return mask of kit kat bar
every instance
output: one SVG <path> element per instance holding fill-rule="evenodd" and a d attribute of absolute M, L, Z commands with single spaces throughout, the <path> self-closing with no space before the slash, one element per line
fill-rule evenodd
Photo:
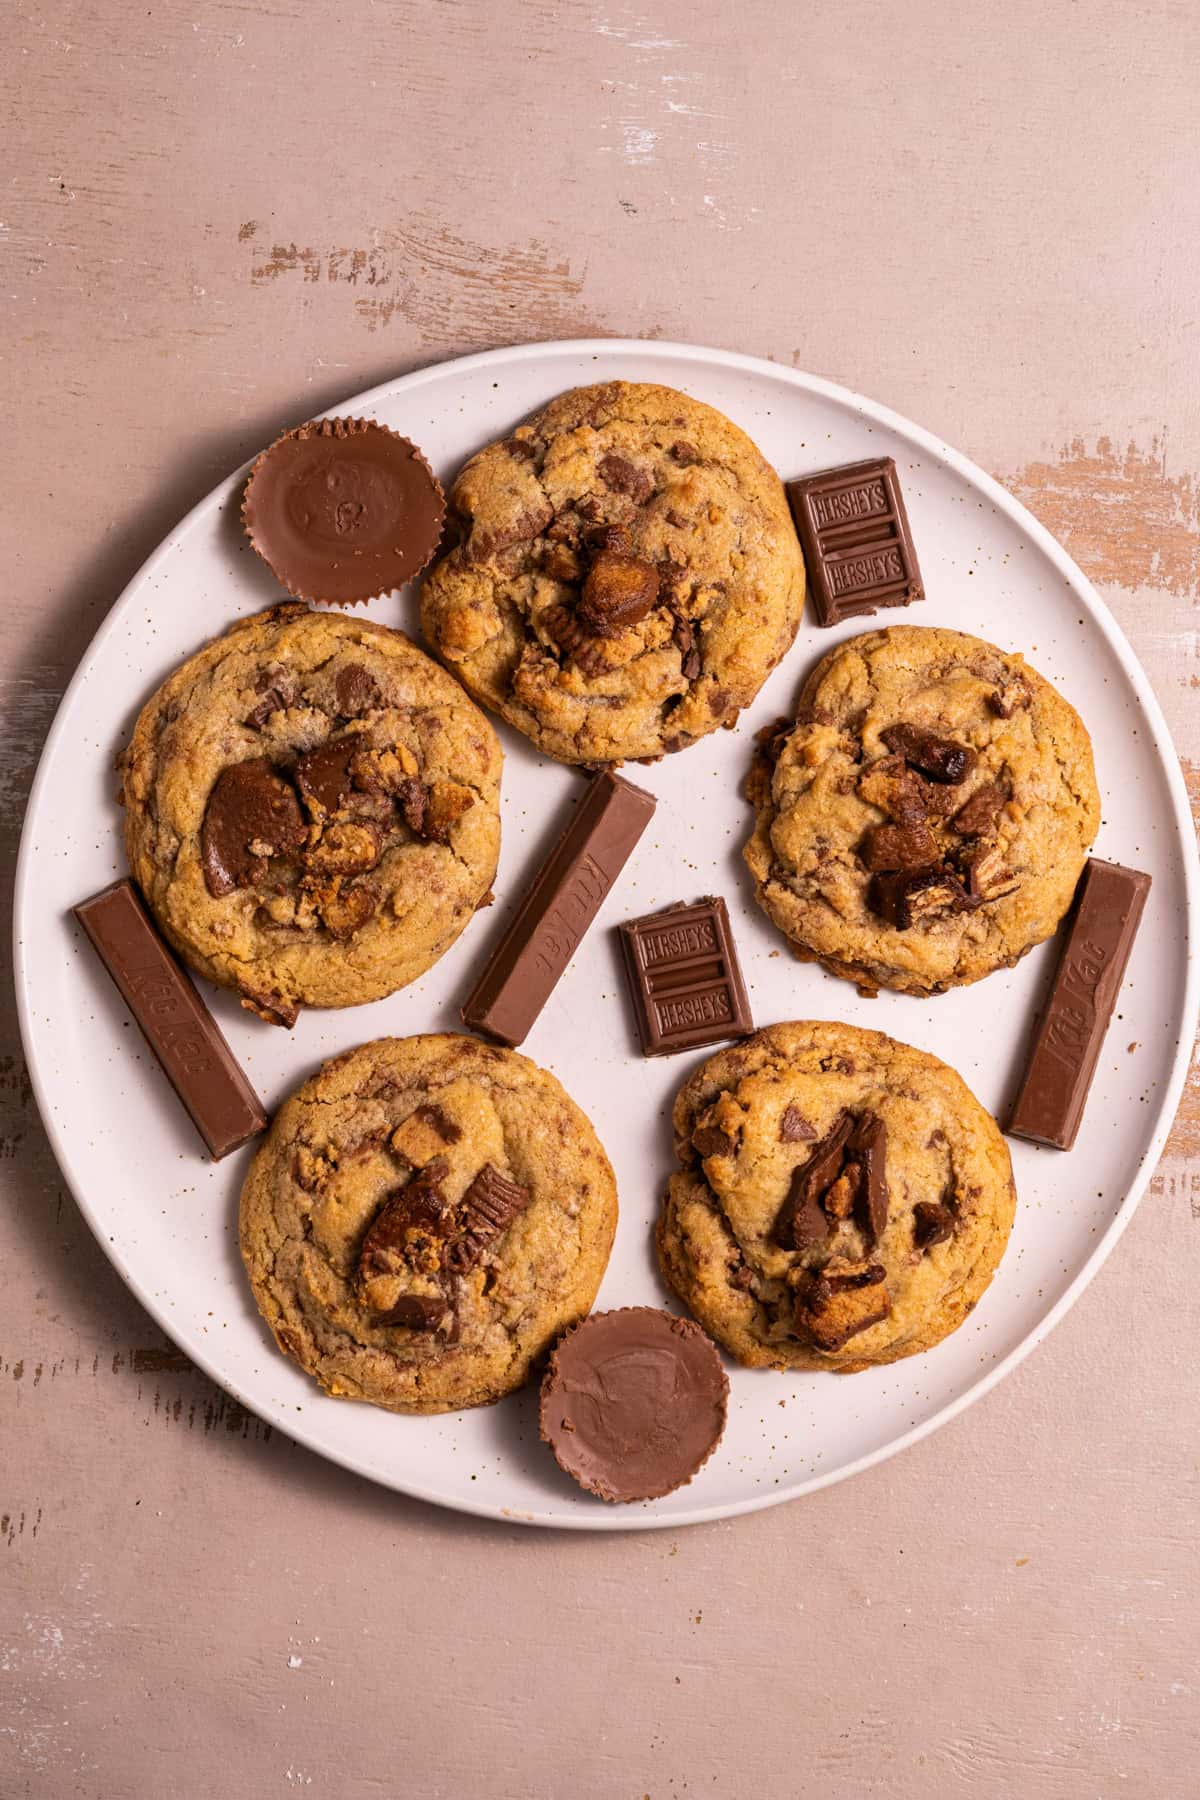
<path fill-rule="evenodd" d="M 190 979 L 162 943 L 131 881 L 122 880 L 72 909 L 215 1160 L 229 1154 L 265 1128 L 267 1116 Z"/>
<path fill-rule="evenodd" d="M 461 1012 L 466 1025 L 511 1046 L 523 1042 L 653 815 L 656 803 L 652 795 L 605 770 L 593 777 L 564 832 L 535 879 Z"/>
<path fill-rule="evenodd" d="M 1086 864 L 1067 927 L 1067 936 L 1048 999 L 1037 1026 L 1031 1053 L 1008 1127 L 1010 1134 L 1068 1151 L 1074 1143 L 1104 1039 L 1117 998 L 1151 882 L 1149 875 L 1092 857 Z"/>

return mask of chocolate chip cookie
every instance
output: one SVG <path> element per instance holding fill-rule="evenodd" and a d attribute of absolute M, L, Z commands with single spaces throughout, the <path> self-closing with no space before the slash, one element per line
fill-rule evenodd
<path fill-rule="evenodd" d="M 804 604 L 804 566 L 781 483 L 749 438 L 717 411 L 665 386 L 614 382 L 570 391 L 466 464 L 450 495 L 451 524 L 461 540 L 425 578 L 422 605 L 424 634 L 472 692 L 553 757 L 574 764 L 657 758 L 733 722 L 792 643 Z"/>
<path fill-rule="evenodd" d="M 681 1171 L 672 1177 L 657 1235 L 665 1279 L 705 1327 L 746 1366 L 855 1371 L 924 1351 L 958 1328 L 986 1289 L 1007 1243 L 1016 1204 L 1009 1155 L 1001 1132 L 955 1072 L 936 1058 L 877 1033 L 838 1024 L 802 1022 L 776 1025 L 712 1057 L 686 1082 L 675 1103 L 673 1119 Z"/>
<path fill-rule="evenodd" d="M 903 625 L 854 637 L 823 657 L 803 688 L 796 718 L 762 734 L 747 790 L 758 821 L 744 853 L 763 909 L 793 942 L 799 955 L 866 987 L 934 995 L 1012 964 L 1053 933 L 1068 907 L 1101 816 L 1090 739 L 1074 709 L 1023 659 L 963 633 Z"/>
<path fill-rule="evenodd" d="M 451 946 L 488 893 L 498 857 L 501 754 L 493 728 L 453 680 L 400 632 L 287 603 L 240 622 L 173 673 L 144 707 L 121 763 L 127 849 L 133 874 L 167 939 L 198 972 L 240 993 L 244 1005 L 270 1022 L 291 1026 L 301 1005 L 332 1007 L 373 1001 L 413 981 Z"/>
<path fill-rule="evenodd" d="M 559 1334 L 589 1312 L 607 1262 L 617 1219 L 617 1192 L 610 1164 L 589 1122 L 555 1078 L 521 1055 L 462 1035 L 377 1040 L 334 1059 L 284 1103 L 254 1160 L 241 1197 L 241 1248 L 255 1298 L 280 1347 L 335 1396 L 365 1400 L 394 1411 L 429 1413 L 485 1404 L 518 1387 Z"/>

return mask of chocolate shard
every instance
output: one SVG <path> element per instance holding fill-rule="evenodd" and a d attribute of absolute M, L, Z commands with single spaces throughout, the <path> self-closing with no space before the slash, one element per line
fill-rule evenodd
<path fill-rule="evenodd" d="M 599 475 L 609 489 L 629 496 L 637 504 L 643 504 L 654 492 L 655 484 L 653 478 L 648 471 L 635 465 L 631 460 L 618 454 L 610 452 L 601 458 L 597 466 Z"/>
<path fill-rule="evenodd" d="M 639 622 L 649 613 L 658 598 L 659 574 L 655 565 L 623 552 L 604 548 L 596 555 L 585 579 L 576 611 L 578 619 L 592 631 L 601 634 L 615 631 Z"/>
<path fill-rule="evenodd" d="M 1065 1150 L 1075 1141 L 1107 1028 L 1115 1005 L 1151 883 L 1149 875 L 1093 857 L 1085 865 L 1048 1000 L 1040 1019 L 1008 1128 L 1012 1134 Z"/>
<path fill-rule="evenodd" d="M 352 787 L 351 765 L 363 743 L 355 733 L 339 739 L 333 739 L 300 757 L 293 770 L 294 780 L 311 814 L 318 822 L 344 809 Z"/>
<path fill-rule="evenodd" d="M 979 836 L 991 831 L 1008 797 L 1005 787 L 999 781 L 989 781 L 982 784 L 954 814 L 951 822 L 953 830 L 963 836 Z"/>
<path fill-rule="evenodd" d="M 409 778 L 401 783 L 397 795 L 403 817 L 411 830 L 418 835 L 424 836 L 424 825 L 429 799 L 429 790 L 423 782 L 415 778 Z"/>
<path fill-rule="evenodd" d="M 562 836 L 543 865 L 463 1007 L 463 1022 L 511 1046 L 524 1040 L 650 820 L 657 804 L 652 796 L 610 772 L 604 770 L 591 780 Z"/>
<path fill-rule="evenodd" d="M 848 1141 L 848 1153 L 860 1161 L 863 1172 L 857 1214 L 860 1228 L 873 1245 L 879 1241 L 886 1226 L 889 1207 L 889 1193 L 886 1174 L 887 1129 L 884 1120 L 871 1111 L 860 1116 Z"/>
<path fill-rule="evenodd" d="M 450 1308 L 446 1296 L 430 1296 L 410 1294 L 402 1294 L 388 1310 L 377 1315 L 374 1323 L 382 1325 L 393 1325 L 419 1331 L 433 1331 L 438 1328 Z"/>
<path fill-rule="evenodd" d="M 905 824 L 885 824 L 873 827 L 867 833 L 858 852 L 864 867 L 870 871 L 910 871 L 927 868 L 938 861 L 938 848 L 932 833 L 925 823 L 914 822 Z"/>
<path fill-rule="evenodd" d="M 958 877 L 943 867 L 926 870 L 875 874 L 869 884 L 867 899 L 869 907 L 887 923 L 901 930 L 909 929 L 915 924 L 946 913 L 963 909 L 968 903 L 967 893 Z"/>
<path fill-rule="evenodd" d="M 780 1141 L 787 1143 L 803 1141 L 811 1142 L 816 1140 L 817 1134 L 815 1129 L 794 1102 L 789 1102 L 780 1118 L 779 1131 Z"/>
<path fill-rule="evenodd" d="M 440 1244 L 449 1229 L 449 1210 L 442 1186 L 449 1168 L 445 1158 L 438 1158 L 425 1165 L 409 1182 L 386 1197 L 364 1235 L 359 1251 L 358 1272 L 361 1280 L 400 1273 L 406 1266 L 438 1267 L 441 1259 Z"/>
<path fill-rule="evenodd" d="M 864 768 L 857 782 L 857 794 L 867 803 L 878 807 L 899 825 L 913 827 L 924 823 L 929 815 L 923 785 L 902 757 L 893 753 L 878 759 Z"/>
<path fill-rule="evenodd" d="M 528 1207 L 532 1199 L 531 1190 L 506 1177 L 490 1161 L 478 1171 L 463 1196 L 458 1213 L 457 1236 L 447 1252 L 447 1265 L 455 1274 L 465 1274 L 475 1267 L 486 1249 L 506 1232 L 516 1217 Z"/>
<path fill-rule="evenodd" d="M 823 1198 L 840 1174 L 854 1122 L 849 1112 L 842 1112 L 823 1139 L 817 1144 L 808 1160 L 793 1170 L 789 1192 L 776 1221 L 775 1238 L 780 1247 L 789 1250 L 802 1250 L 824 1241 L 830 1233 L 831 1224 L 823 1206 Z"/>
<path fill-rule="evenodd" d="M 890 1316 L 890 1304 L 883 1265 L 867 1261 L 855 1262 L 833 1258 L 821 1272 L 813 1277 L 798 1293 L 794 1321 L 796 1330 L 821 1351 L 831 1353 L 839 1352 L 850 1339 Z"/>
<path fill-rule="evenodd" d="M 299 1005 L 276 990 L 264 991 L 243 985 L 239 988 L 241 1008 L 253 1013 L 267 1023 L 289 1029 L 294 1026 L 299 1016 Z"/>
<path fill-rule="evenodd" d="M 698 1129 L 692 1134 L 691 1142 L 701 1157 L 728 1156 L 735 1152 L 735 1139 L 717 1126 L 706 1126 Z"/>
<path fill-rule="evenodd" d="M 679 904 L 621 925 L 620 940 L 644 1056 L 673 1054 L 686 1049 L 750 1035 L 754 1028 L 724 900 L 712 895 L 692 905 Z"/>
<path fill-rule="evenodd" d="M 958 785 L 975 765 L 976 754 L 973 749 L 917 726 L 902 723 L 887 728 L 879 735 L 888 749 L 902 755 L 909 765 L 916 768 L 931 781 L 939 784 Z"/>
<path fill-rule="evenodd" d="M 226 767 L 216 779 L 207 802 L 200 832 L 201 859 L 206 886 L 212 897 L 220 897 L 252 885 L 266 873 L 270 856 L 295 854 L 306 840 L 306 830 L 295 792 L 267 758 L 254 758 Z"/>
<path fill-rule="evenodd" d="M 124 879 L 74 908 L 74 913 L 176 1093 L 188 1112 L 214 1161 L 229 1154 L 265 1128 L 267 1121 L 263 1108 L 192 983 L 159 938 L 132 882 Z"/>
<path fill-rule="evenodd" d="M 954 1214 L 949 1207 L 939 1203 L 921 1201 L 916 1203 L 913 1210 L 913 1239 L 915 1247 L 922 1252 L 952 1237 L 954 1229 Z"/>
<path fill-rule="evenodd" d="M 924 597 L 924 589 L 894 461 L 887 458 L 837 468 L 787 482 L 786 491 L 804 554 L 809 588 L 818 625 L 831 626 L 849 617 L 874 613 L 878 607 L 905 606 Z"/>
<path fill-rule="evenodd" d="M 381 697 L 377 683 L 368 669 L 363 664 L 349 663 L 339 670 L 334 683 L 335 699 L 339 714 L 343 719 L 356 718 L 380 705 Z"/>

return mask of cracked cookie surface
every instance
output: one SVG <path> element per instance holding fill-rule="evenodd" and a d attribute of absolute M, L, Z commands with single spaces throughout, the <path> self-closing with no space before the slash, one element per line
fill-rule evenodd
<path fill-rule="evenodd" d="M 567 1328 L 588 1314 L 607 1263 L 618 1215 L 615 1177 L 590 1122 L 553 1076 L 516 1052 L 456 1034 L 377 1040 L 332 1060 L 283 1104 L 254 1160 L 241 1196 L 241 1249 L 256 1301 L 278 1344 L 330 1393 L 402 1412 L 433 1413 L 487 1403 L 525 1383 L 533 1364 Z"/>
<path fill-rule="evenodd" d="M 242 995 L 244 1005 L 274 1023 L 292 1024 L 301 1005 L 328 1007 L 374 1001 L 414 980 L 449 948 L 488 893 L 498 858 L 501 754 L 492 725 L 450 676 L 399 631 L 288 603 L 241 621 L 174 671 L 144 707 L 121 765 L 130 867 L 165 937 L 195 970 Z"/>
<path fill-rule="evenodd" d="M 550 755 L 573 764 L 656 758 L 735 720 L 791 645 L 805 599 L 803 561 L 780 480 L 749 438 L 719 412 L 669 387 L 615 382 L 565 392 L 504 440 L 482 450 L 464 467 L 450 494 L 450 518 L 461 540 L 426 577 L 421 594 L 424 634 L 472 692 Z"/>
<path fill-rule="evenodd" d="M 744 853 L 762 907 L 804 958 L 863 985 L 931 995 L 1008 966 L 1053 933 L 1068 907 L 1101 816 L 1089 737 L 1075 710 L 1024 659 L 964 633 L 904 625 L 855 636 L 822 658 L 803 688 L 796 719 L 762 735 L 747 789 L 758 822 Z"/>
<path fill-rule="evenodd" d="M 955 1072 L 937 1058 L 877 1033 L 838 1024 L 799 1022 L 774 1025 L 712 1057 L 686 1082 L 675 1102 L 673 1122 L 681 1171 L 671 1177 L 657 1236 L 660 1263 L 667 1282 L 709 1332 L 746 1366 L 855 1371 L 927 1350 L 958 1327 L 986 1289 L 1007 1243 L 1016 1204 L 1008 1149 L 997 1126 Z"/>

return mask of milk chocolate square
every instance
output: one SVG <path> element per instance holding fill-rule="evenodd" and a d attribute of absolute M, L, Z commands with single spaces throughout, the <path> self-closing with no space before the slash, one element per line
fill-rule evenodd
<path fill-rule="evenodd" d="M 687 1049 L 753 1034 L 754 1027 L 723 900 L 711 896 L 693 905 L 680 904 L 621 925 L 620 933 L 643 1053 L 647 1056 L 670 1054 Z"/>
<path fill-rule="evenodd" d="M 925 596 L 894 461 L 886 458 L 829 470 L 790 481 L 785 488 L 806 560 L 808 588 L 819 625 L 830 626 L 852 616 L 872 614 L 880 607 L 905 606 Z"/>

